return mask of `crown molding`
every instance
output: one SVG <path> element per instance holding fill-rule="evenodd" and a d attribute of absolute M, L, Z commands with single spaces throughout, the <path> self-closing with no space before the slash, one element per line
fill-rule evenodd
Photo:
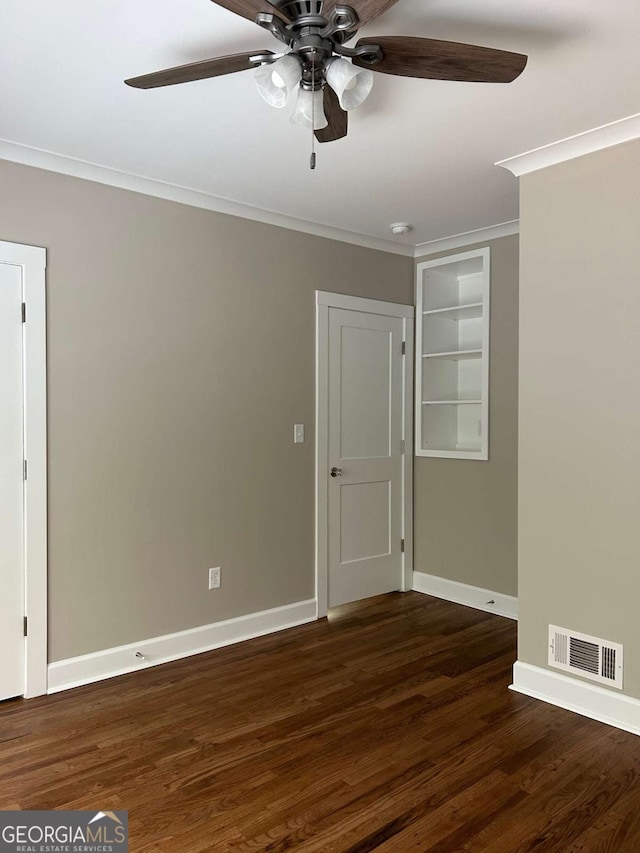
<path fill-rule="evenodd" d="M 495 165 L 507 169 L 517 177 L 591 153 L 640 138 L 640 113 L 638 113 L 532 150 L 516 156 L 499 161 Z"/>
<path fill-rule="evenodd" d="M 519 233 L 519 220 L 511 221 L 427 242 L 417 244 L 414 251 L 414 258 L 420 258 L 442 252 L 478 243 L 497 239 Z"/>
<path fill-rule="evenodd" d="M 393 241 L 361 234 L 238 202 L 208 193 L 146 177 L 125 172 L 108 167 L 6 140 L 0 139 L 0 159 L 103 184 L 138 193 L 202 209 L 285 228 L 291 230 L 367 248 L 409 257 L 413 257 L 414 247 L 410 245 L 401 245 Z"/>

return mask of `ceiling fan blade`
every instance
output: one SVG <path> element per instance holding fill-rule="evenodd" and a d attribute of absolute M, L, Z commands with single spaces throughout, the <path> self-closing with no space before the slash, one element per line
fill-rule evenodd
<path fill-rule="evenodd" d="M 459 81 L 507 83 L 511 82 L 521 74 L 527 62 L 527 56 L 506 51 L 446 41 L 414 37 L 389 36 L 358 40 L 356 48 L 368 43 L 379 44 L 383 53 L 383 59 L 374 65 L 368 64 L 355 56 L 352 61 L 355 65 L 392 75 L 432 79 Z"/>
<path fill-rule="evenodd" d="M 265 0 L 213 0 L 216 4 L 254 22 L 257 15 L 263 13 L 270 14 L 274 14 L 278 16 L 287 23 L 291 20 L 284 12 L 275 5 Z"/>
<path fill-rule="evenodd" d="M 322 15 L 327 18 L 332 9 L 337 5 L 349 5 L 355 10 L 359 19 L 358 29 L 363 26 L 375 18 L 381 15 L 395 4 L 399 0 L 324 0 L 322 8 Z"/>
<path fill-rule="evenodd" d="M 271 51 L 255 51 L 250 53 L 235 54 L 201 61 L 171 68 L 128 79 L 124 81 L 128 86 L 144 89 L 166 86 L 210 78 L 249 69 L 256 67 L 257 63 L 251 62 L 249 58 L 260 53 L 273 55 Z"/>
<path fill-rule="evenodd" d="M 315 135 L 318 142 L 322 143 L 336 140 L 346 136 L 348 128 L 348 113 L 340 107 L 336 93 L 329 85 L 325 85 L 324 89 L 323 104 L 325 114 L 328 120 L 328 126 L 315 131 Z"/>

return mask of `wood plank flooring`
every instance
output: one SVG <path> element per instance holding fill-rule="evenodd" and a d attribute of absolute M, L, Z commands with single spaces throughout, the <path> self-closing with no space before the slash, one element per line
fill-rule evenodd
<path fill-rule="evenodd" d="M 132 853 L 162 853 L 311 851 L 409 853 L 517 853 L 523 851 L 638 853 L 640 849 L 640 738 L 508 691 L 515 654 L 516 623 L 415 593 L 394 594 L 339 608 L 324 621 L 53 696 L 0 703 L 0 809 L 128 809 Z"/>

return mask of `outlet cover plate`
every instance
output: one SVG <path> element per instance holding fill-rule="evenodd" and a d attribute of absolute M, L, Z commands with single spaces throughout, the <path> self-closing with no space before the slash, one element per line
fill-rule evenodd
<path fill-rule="evenodd" d="M 209 568 L 209 589 L 215 589 L 220 588 L 221 584 L 221 567 L 216 567 L 214 568 Z"/>

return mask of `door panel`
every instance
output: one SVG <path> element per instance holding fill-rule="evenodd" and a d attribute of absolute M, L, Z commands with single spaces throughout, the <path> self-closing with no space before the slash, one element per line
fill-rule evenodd
<path fill-rule="evenodd" d="M 24 694 L 24 648 L 23 625 L 24 603 L 23 530 L 23 381 L 21 304 L 22 300 L 22 270 L 20 266 L 0 263 L 0 535 L 0 700 Z"/>
<path fill-rule="evenodd" d="M 390 554 L 390 485 L 388 481 L 342 485 L 340 489 L 340 529 L 341 537 L 340 560 L 341 564 L 361 559 Z"/>
<path fill-rule="evenodd" d="M 381 457 L 388 457 L 390 444 L 389 401 L 389 332 L 344 325 L 340 327 L 341 365 L 340 387 L 341 391 L 341 425 L 340 438 L 342 459 Z"/>
<path fill-rule="evenodd" d="M 339 469 L 340 475 L 332 478 L 328 470 L 328 509 L 329 607 L 399 589 L 402 584 L 401 538 L 402 534 L 402 350 L 403 322 L 401 318 L 329 308 L 329 363 L 328 368 L 329 434 L 328 449 L 329 467 Z"/>

